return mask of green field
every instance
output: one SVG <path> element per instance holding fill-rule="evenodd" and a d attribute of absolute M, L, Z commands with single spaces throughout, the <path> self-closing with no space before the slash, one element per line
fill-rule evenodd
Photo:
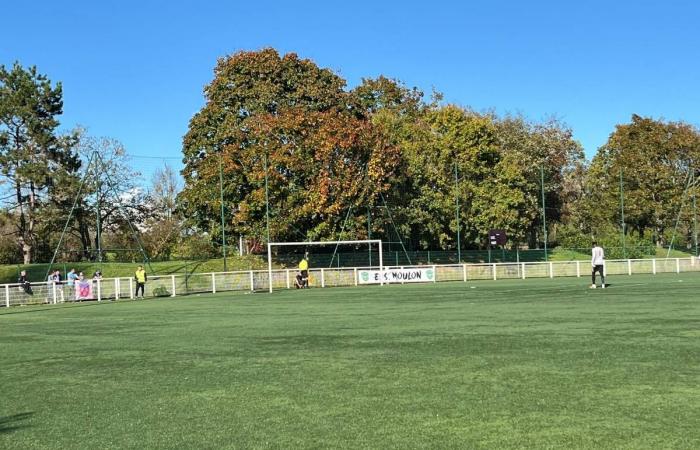
<path fill-rule="evenodd" d="M 260 294 L 218 294 L 159 300 L 0 309 L 0 448 L 280 448 L 700 448 L 700 274 L 612 277 L 610 289 L 588 290 L 585 278 L 498 281 L 381 287 L 318 289 Z"/>

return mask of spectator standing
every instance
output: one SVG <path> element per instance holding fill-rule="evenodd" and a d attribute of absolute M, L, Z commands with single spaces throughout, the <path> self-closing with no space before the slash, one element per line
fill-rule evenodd
<path fill-rule="evenodd" d="M 75 283 L 78 278 L 78 274 L 77 274 L 75 269 L 73 267 L 67 275 L 67 283 L 65 283 L 69 286 L 75 286 Z"/>
<path fill-rule="evenodd" d="M 145 284 L 147 280 L 147 275 L 143 267 L 144 266 L 138 266 L 137 270 L 136 270 L 134 275 L 136 283 L 136 288 L 135 297 L 138 298 L 139 296 L 139 289 L 141 293 L 141 297 L 143 300 L 145 293 Z"/>

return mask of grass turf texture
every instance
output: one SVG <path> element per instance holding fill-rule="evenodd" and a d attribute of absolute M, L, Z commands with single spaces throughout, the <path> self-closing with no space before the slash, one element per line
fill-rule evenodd
<path fill-rule="evenodd" d="M 43 307 L 20 307 L 0 310 L 0 344 L 3 350 L 0 371 L 0 448 L 416 448 L 591 447 L 700 448 L 700 274 L 612 277 L 610 289 L 589 290 L 586 278 L 436 284 L 357 288 L 317 289 L 249 295 L 207 295 L 175 299 Z"/>

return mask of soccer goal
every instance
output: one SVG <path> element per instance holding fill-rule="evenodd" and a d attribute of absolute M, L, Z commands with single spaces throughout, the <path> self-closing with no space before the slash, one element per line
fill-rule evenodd
<path fill-rule="evenodd" d="M 276 276 L 285 278 L 283 285 L 290 286 L 289 271 L 273 270 L 273 249 L 292 248 L 297 250 L 294 254 L 296 260 L 307 259 L 309 266 L 306 276 L 313 277 L 314 271 L 319 271 L 322 278 L 321 285 L 323 285 L 324 268 L 326 271 L 339 270 L 341 265 L 341 255 L 347 255 L 342 250 L 349 248 L 363 248 L 361 254 L 368 255 L 368 258 L 362 259 L 358 265 L 357 259 L 348 260 L 347 256 L 343 258 L 350 262 L 352 266 L 383 268 L 383 249 L 381 240 L 351 240 L 329 241 L 295 242 L 270 242 L 267 249 L 268 257 L 268 274 L 269 292 L 273 292 Z M 315 253 L 309 255 L 310 251 L 309 247 L 325 247 L 324 257 L 321 265 L 314 262 L 322 259 Z M 309 285 L 308 277 L 305 281 Z M 298 261 L 295 261 L 295 268 Z"/>

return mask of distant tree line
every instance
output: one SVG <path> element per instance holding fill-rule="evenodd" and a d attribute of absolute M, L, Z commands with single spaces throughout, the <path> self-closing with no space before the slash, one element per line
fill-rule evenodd
<path fill-rule="evenodd" d="M 205 88 L 206 104 L 191 120 L 183 145 L 185 185 L 177 200 L 190 226 L 208 231 L 215 240 L 220 234 L 219 165 L 223 174 L 223 196 L 226 233 L 266 239 L 266 204 L 269 200 L 270 235 L 275 241 L 314 239 L 365 238 L 372 235 L 395 241 L 399 237 L 412 249 L 456 249 L 458 223 L 462 249 L 486 247 L 488 229 L 506 229 L 510 246 L 543 246 L 543 193 L 549 239 L 556 245 L 588 247 L 594 238 L 613 246 L 621 246 L 624 213 L 624 235 L 630 245 L 667 245 L 678 223 L 676 243 L 686 246 L 692 242 L 693 220 L 690 199 L 696 192 L 694 163 L 700 150 L 700 133 L 690 124 L 633 116 L 630 124 L 618 125 L 590 163 L 567 125 L 554 118 L 535 123 L 521 116 L 500 116 L 442 102 L 442 96 L 436 92 L 427 100 L 422 92 L 385 77 L 366 79 L 351 90 L 340 76 L 292 53 L 282 56 L 272 48 L 254 52 L 240 52 L 219 60 L 212 81 Z M 619 206 L 624 197 L 624 211 Z"/>
<path fill-rule="evenodd" d="M 508 247 L 537 248 L 544 244 L 543 199 L 549 246 L 588 247 L 594 238 L 611 247 L 630 246 L 693 245 L 700 132 L 689 124 L 632 115 L 630 123 L 618 125 L 590 162 L 569 127 L 555 117 L 536 122 L 519 115 L 502 116 L 444 102 L 440 93 L 430 95 L 383 76 L 364 80 L 351 90 L 338 74 L 292 54 L 280 55 L 275 49 L 238 53 L 218 60 L 212 81 L 205 87 L 205 105 L 192 118 L 183 140 L 184 186 L 172 168 L 165 166 L 146 184 L 131 167 L 124 147 L 115 139 L 90 136 L 83 128 L 61 133 L 58 120 L 63 108 L 62 83 L 53 83 L 33 67 L 0 67 L 0 264 L 50 260 L 67 223 L 60 259 L 140 259 L 133 232 L 152 259 L 210 257 L 221 253 L 222 219 L 230 245 L 243 235 L 248 243 L 264 243 L 267 235 L 266 205 L 269 205 L 269 234 L 275 241 L 379 238 L 402 242 L 411 250 L 455 250 L 458 244 L 463 250 L 485 248 L 489 229 L 504 229 L 508 236 Z M 97 252 L 97 233 L 104 255 Z"/>

